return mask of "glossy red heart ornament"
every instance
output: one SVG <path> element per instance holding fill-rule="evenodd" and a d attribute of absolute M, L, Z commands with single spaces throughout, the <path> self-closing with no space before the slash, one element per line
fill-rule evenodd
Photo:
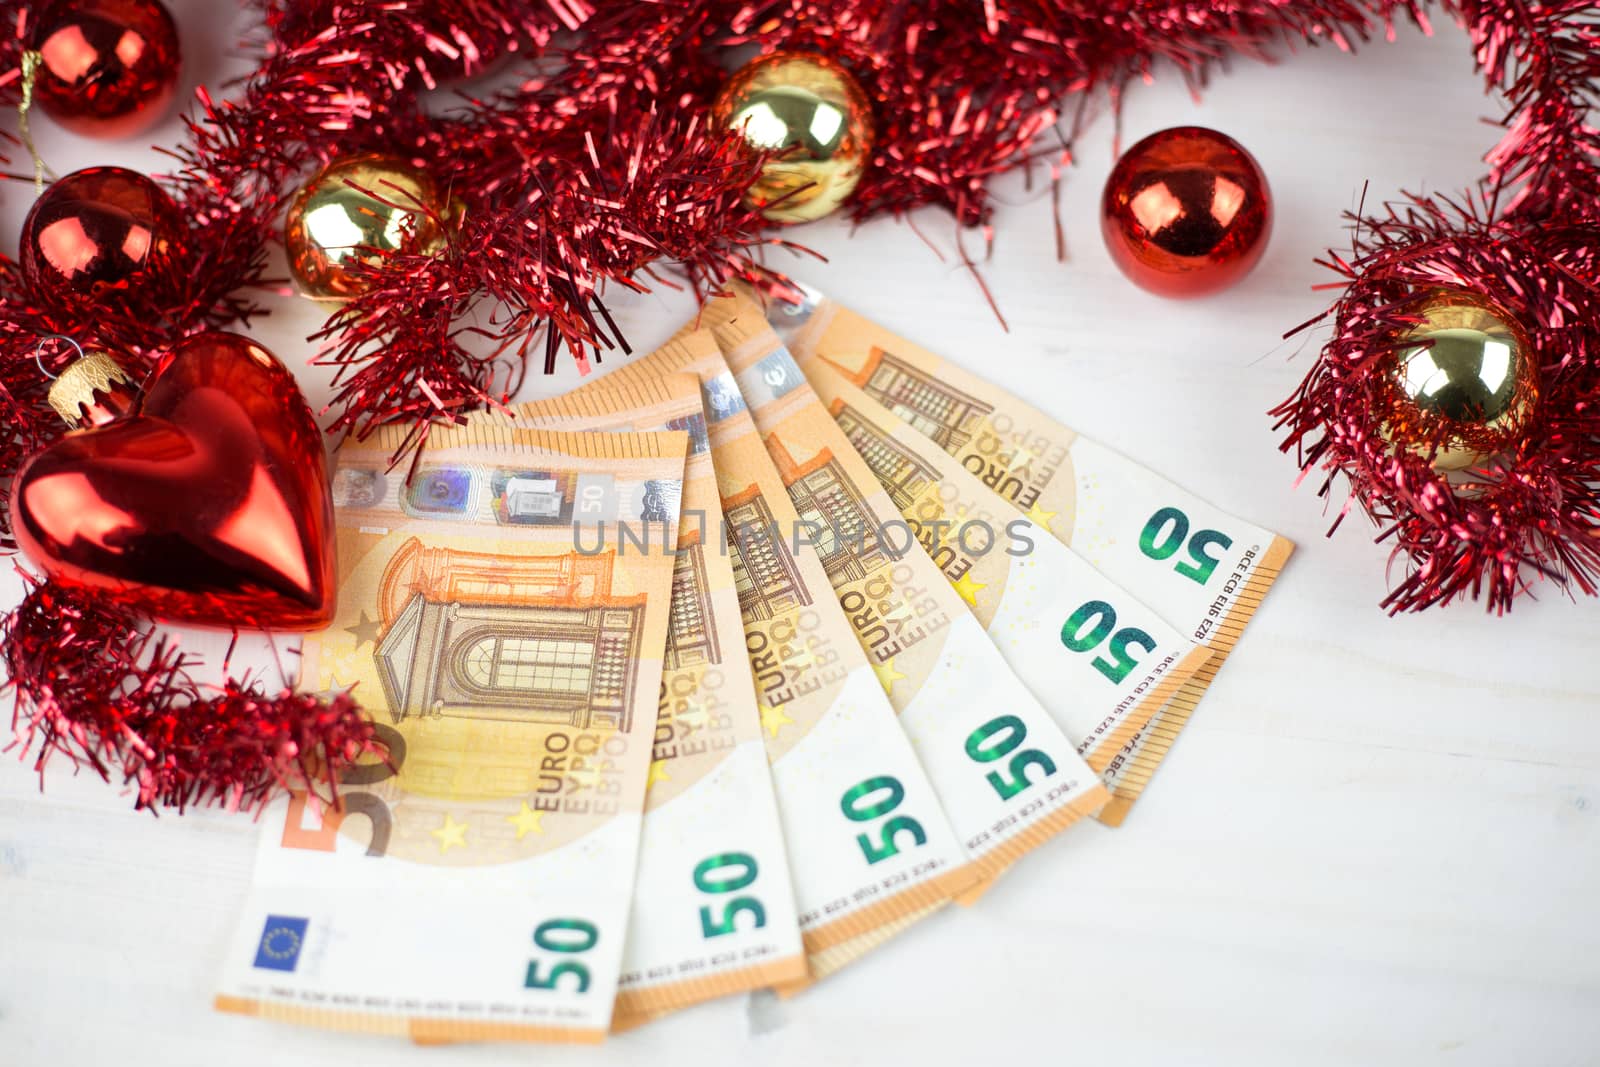
<path fill-rule="evenodd" d="M 72 432 L 31 460 L 18 475 L 11 505 L 12 529 L 23 552 L 53 578 L 68 584 L 101 589 L 128 606 L 167 619 L 213 626 L 292 630 L 319 629 L 332 619 L 335 593 L 332 507 L 321 435 L 293 377 L 270 352 L 239 335 L 213 331 L 186 339 L 164 360 L 132 412 L 101 425 Z"/>

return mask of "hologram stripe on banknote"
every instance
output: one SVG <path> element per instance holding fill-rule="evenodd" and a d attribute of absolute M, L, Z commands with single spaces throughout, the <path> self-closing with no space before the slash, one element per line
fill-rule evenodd
<path fill-rule="evenodd" d="M 666 658 L 634 899 L 612 1030 L 640 1016 L 655 1017 L 712 998 L 802 978 L 806 967 L 784 842 L 742 638 L 742 623 L 730 558 L 716 537 L 721 507 L 705 429 L 698 377 L 683 373 L 635 383 L 614 382 L 610 376 L 558 398 L 516 406 L 515 421 L 547 429 L 601 431 L 683 429 L 690 435 Z M 714 339 L 704 333 L 670 343 L 690 354 L 717 356 Z"/>
<path fill-rule="evenodd" d="M 745 617 L 746 633 L 802 915 L 802 925 L 811 962 L 832 947 L 869 935 L 911 914 L 929 911 L 974 881 L 934 793 L 835 600 L 818 592 L 832 588 L 813 547 L 787 545 L 783 537 L 743 540 L 729 536 Z M 713 458 L 722 494 L 726 533 L 793 529 L 798 518 L 722 357 L 692 359 L 681 352 L 661 352 L 607 375 L 628 383 L 688 369 L 701 378 Z M 867 862 L 869 849 L 909 848 L 924 858 L 906 871 L 891 866 L 887 876 L 868 877 L 877 864 Z M 891 761 L 890 773 L 850 773 L 846 756 Z M 860 788 L 877 778 L 895 778 L 894 784 L 863 793 Z M 823 744 L 841 746 L 838 760 L 829 760 Z M 926 840 L 917 846 L 908 819 Z M 842 670 L 849 683 L 843 687 L 835 676 Z M 812 744 L 822 725 L 829 728 Z"/>
<path fill-rule="evenodd" d="M 805 299 L 798 305 L 769 302 L 768 316 L 798 358 L 818 357 L 836 366 L 855 384 L 959 460 L 991 488 L 1214 653 L 1143 732 L 1126 744 L 1113 765 L 1112 800 L 1098 817 L 1110 825 L 1120 824 L 1159 766 L 1291 554 L 1294 545 L 1281 536 L 1218 509 L 1165 478 L 1068 429 L 1024 401 L 843 306 L 817 290 L 801 286 Z"/>
<path fill-rule="evenodd" d="M 341 595 L 335 623 L 306 642 L 303 685 L 316 689 L 355 688 L 389 750 L 388 762 L 367 764 L 345 775 L 336 811 L 299 794 L 268 809 L 253 882 L 217 998 L 218 1008 L 299 1022 L 408 1035 L 429 1042 L 479 1040 L 598 1041 L 608 1027 L 622 955 L 660 681 L 687 434 L 555 434 L 478 422 L 435 430 L 411 480 L 387 469 L 397 432 L 345 444 L 334 484 Z M 602 522 L 635 528 L 628 545 L 594 549 L 590 537 Z"/>

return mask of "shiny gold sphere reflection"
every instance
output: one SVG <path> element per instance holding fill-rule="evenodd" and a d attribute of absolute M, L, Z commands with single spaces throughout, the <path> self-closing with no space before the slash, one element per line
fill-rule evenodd
<path fill-rule="evenodd" d="M 360 294 L 362 282 L 349 268 L 355 262 L 376 263 L 394 251 L 436 251 L 444 242 L 442 223 L 449 208 L 430 175 L 400 160 L 379 154 L 367 154 L 334 161 L 313 177 L 294 199 L 286 215 L 285 241 L 290 269 L 305 293 L 315 298 L 344 299 Z"/>
<path fill-rule="evenodd" d="M 1399 394 L 1395 416 L 1385 430 L 1390 440 L 1423 455 L 1431 455 L 1434 468 L 1442 472 L 1464 469 L 1515 446 L 1527 428 L 1538 394 L 1538 366 L 1525 333 L 1516 320 L 1476 294 L 1449 291 L 1426 303 L 1419 312 L 1423 321 L 1404 334 L 1395 360 L 1393 382 Z"/>
<path fill-rule="evenodd" d="M 868 164 L 873 140 L 873 122 L 870 102 L 856 79 L 838 63 L 819 55 L 778 53 L 753 60 L 731 76 L 714 101 L 713 115 L 722 126 L 740 131 L 751 148 L 779 153 L 765 164 L 762 176 L 750 190 L 745 201 L 770 220 L 789 223 L 817 220 L 831 213 L 852 194 Z"/>

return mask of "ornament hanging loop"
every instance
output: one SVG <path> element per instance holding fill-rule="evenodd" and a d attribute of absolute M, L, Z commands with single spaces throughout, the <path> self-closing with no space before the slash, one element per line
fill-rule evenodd
<path fill-rule="evenodd" d="M 43 54 L 33 48 L 23 52 L 21 60 L 21 74 L 20 99 L 17 112 L 20 138 L 32 158 L 34 169 L 36 194 L 43 191 L 47 174 L 53 182 L 58 176 L 45 162 L 35 147 L 29 122 L 38 72 L 43 61 Z"/>
<path fill-rule="evenodd" d="M 58 380 L 60 375 L 51 372 L 44 364 L 42 357 L 44 346 L 50 342 L 64 342 L 75 350 L 77 360 L 85 359 L 86 354 L 81 344 L 69 336 L 60 334 L 49 334 L 40 336 L 34 352 L 34 360 L 42 375 L 52 381 Z"/>

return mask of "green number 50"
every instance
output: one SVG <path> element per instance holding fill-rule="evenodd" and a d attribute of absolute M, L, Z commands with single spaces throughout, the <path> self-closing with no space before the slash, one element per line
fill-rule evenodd
<path fill-rule="evenodd" d="M 540 924 L 533 933 L 533 941 L 540 948 L 551 953 L 577 955 L 592 949 L 598 943 L 598 930 L 592 923 L 579 919 L 553 919 Z M 547 974 L 540 975 L 540 960 L 531 960 L 528 965 L 525 980 L 525 988 L 554 990 L 562 977 L 569 975 L 576 977 L 575 990 L 579 994 L 587 992 L 590 984 L 590 972 L 584 963 L 573 960 L 565 960 L 554 964 Z"/>
<path fill-rule="evenodd" d="M 904 788 L 897 778 L 884 775 L 866 779 L 846 792 L 841 799 L 841 808 L 846 818 L 856 822 L 866 822 L 888 814 L 897 808 L 905 796 Z M 908 834 L 915 848 L 926 843 L 926 834 L 919 822 L 909 816 L 899 815 L 888 819 L 879 826 L 876 841 L 867 833 L 857 834 L 858 844 L 870 865 L 899 854 L 900 846 L 897 837 Z"/>
<path fill-rule="evenodd" d="M 1186 543 L 1190 560 L 1178 562 L 1174 568 L 1180 574 L 1202 585 L 1206 583 L 1222 560 L 1222 554 L 1232 546 L 1232 538 L 1216 530 L 1202 529 L 1189 534 L 1190 520 L 1182 510 L 1174 507 L 1167 507 L 1154 512 L 1140 533 L 1140 550 L 1149 558 L 1160 561 L 1170 558 Z M 1220 549 L 1214 557 L 1207 552 L 1212 545 Z"/>
<path fill-rule="evenodd" d="M 747 853 L 736 852 L 712 855 L 695 867 L 693 874 L 694 885 L 702 892 L 715 895 L 736 892 L 749 886 L 757 877 L 758 867 L 754 858 Z M 721 917 L 714 916 L 712 907 L 708 905 L 699 909 L 703 937 L 708 938 L 737 932 L 736 919 L 740 913 L 752 914 L 751 930 L 765 926 L 765 911 L 760 901 L 751 896 L 738 896 L 723 902 Z"/>
<path fill-rule="evenodd" d="M 1137 661 L 1127 650 L 1134 645 L 1146 653 L 1156 649 L 1156 641 L 1145 631 L 1136 627 L 1117 628 L 1117 613 L 1111 604 L 1096 600 L 1084 603 L 1065 621 L 1061 633 L 1061 641 L 1070 651 L 1082 653 L 1092 651 L 1109 639 L 1108 656 L 1097 656 L 1092 665 L 1114 683 L 1120 684 L 1137 665 Z"/>
<path fill-rule="evenodd" d="M 1007 767 L 1009 779 L 998 770 L 989 772 L 986 777 L 1001 799 L 1008 800 L 1035 783 L 1028 779 L 1027 771 L 1030 766 L 1043 768 L 1038 780 L 1042 780 L 1056 773 L 1057 768 L 1048 755 L 1036 749 L 1017 750 L 1027 735 L 1026 724 L 1014 715 L 1003 715 L 992 720 L 972 732 L 966 740 L 965 749 L 970 758 L 981 763 L 992 762 L 1011 755 Z"/>

